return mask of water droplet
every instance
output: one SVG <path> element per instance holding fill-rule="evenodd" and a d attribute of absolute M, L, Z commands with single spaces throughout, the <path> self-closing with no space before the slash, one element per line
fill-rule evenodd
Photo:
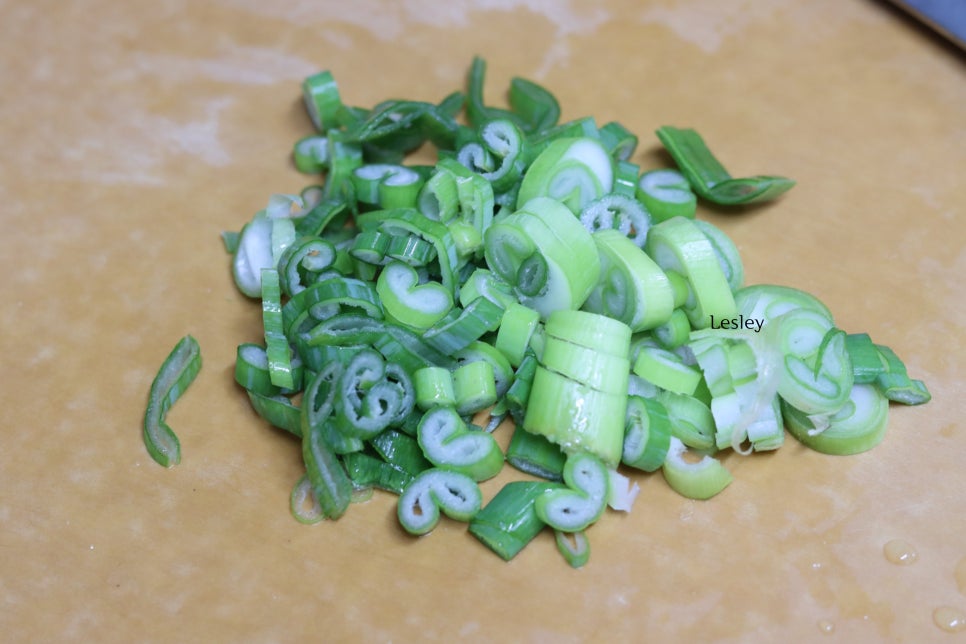
<path fill-rule="evenodd" d="M 933 612 L 933 619 L 935 624 L 940 628 L 949 632 L 957 632 L 966 630 L 966 614 L 960 609 L 948 606 L 944 606 L 935 609 Z"/>
<path fill-rule="evenodd" d="M 829 620 L 822 619 L 818 621 L 817 625 L 820 631 L 825 634 L 830 634 L 834 632 L 835 628 L 834 623 Z"/>
<path fill-rule="evenodd" d="M 899 565 L 908 565 L 916 561 L 918 557 L 918 553 L 913 546 L 904 540 L 896 539 L 886 543 L 883 549 L 886 559 L 892 563 Z"/>
<path fill-rule="evenodd" d="M 960 593 L 966 595 L 966 557 L 962 557 L 956 565 L 954 572 L 954 576 Z"/>

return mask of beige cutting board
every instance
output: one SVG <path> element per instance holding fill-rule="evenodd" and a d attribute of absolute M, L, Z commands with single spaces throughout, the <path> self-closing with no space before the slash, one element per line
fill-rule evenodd
<path fill-rule="evenodd" d="M 2 404 L 0 408 L 0 631 L 6 641 L 279 641 L 776 642 L 964 642 L 936 625 L 935 609 L 948 606 L 966 620 L 966 427 L 963 422 L 966 241 L 966 67 L 957 52 L 873 0 L 767 0 L 376 2 L 285 0 L 18 2 L 0 2 L 0 221 Z M 652 132 L 662 124 L 696 127 L 733 174 L 785 174 L 799 184 L 776 203 L 742 212 L 699 211 L 733 237 L 743 254 L 748 281 L 787 284 L 814 292 L 831 308 L 840 327 L 892 346 L 935 396 L 926 407 L 893 408 L 884 444 L 863 456 L 831 457 L 809 452 L 790 438 L 778 453 L 724 458 L 736 481 L 708 503 L 686 500 L 671 492 L 659 474 L 635 476 L 643 489 L 631 514 L 609 513 L 588 532 L 594 554 L 582 570 L 568 568 L 545 533 L 511 563 L 503 562 L 450 520 L 422 539 L 409 538 L 396 526 L 393 498 L 381 492 L 334 523 L 305 527 L 290 518 L 287 495 L 302 472 L 297 442 L 260 422 L 231 378 L 236 344 L 259 340 L 259 308 L 235 291 L 219 233 L 237 229 L 276 192 L 296 192 L 312 181 L 291 167 L 291 144 L 311 130 L 300 103 L 299 81 L 319 69 L 332 69 L 347 103 L 366 106 L 391 96 L 435 101 L 461 86 L 474 53 L 489 60 L 487 99 L 499 105 L 512 75 L 533 78 L 558 94 L 566 119 L 588 115 L 621 122 L 641 136 L 634 161 L 649 169 L 667 163 Z M 200 341 L 205 363 L 198 380 L 168 417 L 183 441 L 183 463 L 167 471 L 147 458 L 139 429 L 151 378 L 170 348 L 187 332 Z M 898 539 L 919 554 L 909 565 L 890 563 L 884 548 Z M 486 499 L 514 474 L 483 485 Z"/>

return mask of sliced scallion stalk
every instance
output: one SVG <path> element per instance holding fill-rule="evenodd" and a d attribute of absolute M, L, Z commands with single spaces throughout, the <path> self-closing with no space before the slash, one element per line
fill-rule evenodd
<path fill-rule="evenodd" d="M 506 461 L 520 471 L 549 480 L 561 481 L 563 469 L 566 460 L 566 456 L 557 445 L 552 443 L 542 435 L 532 433 L 516 426 L 506 451 Z"/>
<path fill-rule="evenodd" d="M 534 501 L 552 490 L 563 489 L 563 484 L 543 481 L 515 481 L 505 484 L 489 502 L 470 520 L 468 531 L 503 559 L 508 561 L 514 557 L 544 529 L 545 525 L 538 516 L 534 508 Z"/>
<path fill-rule="evenodd" d="M 819 431 L 814 422 L 803 412 L 783 402 L 782 412 L 790 433 L 801 442 L 812 449 L 823 453 L 835 455 L 846 455 L 864 452 L 879 444 L 885 435 L 888 417 L 888 400 L 871 384 L 858 384 L 852 387 L 847 403 L 837 412 L 828 418 L 828 426 Z"/>
<path fill-rule="evenodd" d="M 183 337 L 174 347 L 162 364 L 151 385 L 148 402 L 143 421 L 143 440 L 148 452 L 155 461 L 165 467 L 179 464 L 181 456 L 180 443 L 177 436 L 165 421 L 168 410 L 182 395 L 195 379 L 201 367 L 202 363 L 199 345 L 193 337 L 189 335 Z"/>
<path fill-rule="evenodd" d="M 418 441 L 427 459 L 437 467 L 459 472 L 475 481 L 481 481 L 491 478 L 497 474 L 501 468 L 504 460 L 503 454 L 494 438 L 488 433 L 469 429 L 454 409 L 450 407 L 437 407 L 425 413 L 418 427 Z"/>
<path fill-rule="evenodd" d="M 556 530 L 568 532 L 575 532 L 584 530 L 599 519 L 606 507 L 609 491 L 610 479 L 608 471 L 601 460 L 591 454 L 579 452 L 568 456 L 562 473 L 567 489 L 552 490 L 535 499 L 535 511 L 542 521 Z"/>
<path fill-rule="evenodd" d="M 643 203 L 655 224 L 679 216 L 694 220 L 696 209 L 696 198 L 691 189 L 687 179 L 677 171 L 670 169 L 659 169 L 646 172 L 641 175 L 637 185 L 636 198 Z"/>
<path fill-rule="evenodd" d="M 303 475 L 293 487 L 290 497 L 290 511 L 293 517 L 301 523 L 309 525 L 323 521 L 326 517 L 314 493 L 310 479 L 307 475 Z"/>
<path fill-rule="evenodd" d="M 714 203 L 724 205 L 736 205 L 771 200 L 795 186 L 795 181 L 779 176 L 756 176 L 745 178 L 733 178 L 712 154 L 699 134 L 692 129 L 681 129 L 663 125 L 656 134 L 688 180 L 692 189 L 704 198 Z"/>
<path fill-rule="evenodd" d="M 409 534 L 422 535 L 431 531 L 438 523 L 441 511 L 449 517 L 459 521 L 470 521 L 479 511 L 482 505 L 482 495 L 475 481 L 466 475 L 450 470 L 442 470 L 433 468 L 420 473 L 404 490 L 397 503 L 397 515 L 402 526 Z"/>
<path fill-rule="evenodd" d="M 564 558 L 567 563 L 573 568 L 581 568 L 589 561 L 590 553 L 590 543 L 584 531 L 576 531 L 566 532 L 559 530 L 555 530 L 555 540 L 558 550 Z"/>
<path fill-rule="evenodd" d="M 687 449 L 683 442 L 676 437 L 672 437 L 669 451 L 662 469 L 663 474 L 670 487 L 680 494 L 688 498 L 702 500 L 709 499 L 724 490 L 733 480 L 728 470 L 717 460 L 705 454 L 698 462 L 691 462 L 684 456 Z"/>

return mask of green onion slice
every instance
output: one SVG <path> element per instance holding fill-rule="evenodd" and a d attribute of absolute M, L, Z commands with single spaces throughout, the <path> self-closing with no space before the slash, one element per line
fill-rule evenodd
<path fill-rule="evenodd" d="M 469 521 L 479 512 L 482 505 L 482 495 L 476 482 L 471 478 L 458 472 L 450 470 L 430 469 L 419 474 L 408 486 L 399 498 L 397 506 L 397 515 L 401 525 L 409 533 L 415 535 L 428 534 L 438 523 L 441 511 L 449 517 L 459 521 Z"/>
<path fill-rule="evenodd" d="M 517 198 L 518 207 L 537 197 L 550 197 L 565 205 L 572 213 L 578 214 L 591 202 L 612 191 L 614 179 L 613 161 L 608 152 L 598 140 L 590 138 L 567 138 L 554 141 L 537 156 L 524 175 Z"/>
<path fill-rule="evenodd" d="M 670 446 L 662 471 L 665 478 L 671 488 L 687 498 L 703 500 L 713 497 L 722 491 L 732 482 L 733 478 L 726 468 L 717 460 L 707 455 L 703 456 L 699 461 L 693 462 L 686 457 L 687 448 L 679 438 L 671 437 Z"/>
<path fill-rule="evenodd" d="M 485 432 L 469 429 L 453 407 L 437 407 L 425 413 L 418 427 L 418 441 L 427 459 L 437 467 L 459 472 L 475 481 L 482 481 L 493 477 L 501 470 L 504 458 L 499 446 L 493 436 Z"/>
<path fill-rule="evenodd" d="M 601 269 L 599 280 L 582 307 L 588 311 L 605 315 L 623 322 L 635 332 L 654 328 L 667 322 L 671 317 L 674 310 L 674 297 L 671 285 L 666 275 L 656 263 L 632 241 L 616 230 L 600 230 L 592 235 L 598 251 Z"/>
<path fill-rule="evenodd" d="M 714 247 L 703 232 L 691 220 L 678 217 L 664 221 L 651 228 L 645 248 L 647 252 L 662 269 L 675 272 L 686 278 L 689 287 L 687 299 L 683 307 L 694 328 L 706 328 L 713 325 L 712 317 L 719 320 L 736 317 L 736 305 L 726 276 L 719 263 Z"/>
<path fill-rule="evenodd" d="M 650 215 L 641 203 L 633 197 L 615 193 L 609 193 L 589 203 L 580 211 L 579 218 L 582 224 L 592 233 L 604 230 L 616 230 L 622 235 L 628 237 L 639 247 L 643 249 L 651 221 Z"/>
<path fill-rule="evenodd" d="M 827 420 L 827 427 L 816 423 L 803 412 L 783 402 L 782 410 L 789 432 L 805 445 L 819 452 L 835 455 L 846 455 L 864 452 L 879 444 L 884 437 L 887 426 L 889 401 L 873 385 L 857 384 L 851 390 L 847 403 Z"/>
<path fill-rule="evenodd" d="M 609 495 L 610 476 L 604 464 L 599 458 L 587 453 L 575 453 L 568 457 L 563 470 L 563 477 L 568 489 L 551 490 L 535 500 L 535 511 L 542 521 L 556 530 L 568 532 L 575 532 L 584 530 L 599 519 L 605 509 Z"/>
<path fill-rule="evenodd" d="M 290 496 L 290 511 L 293 517 L 301 523 L 309 525 L 321 522 L 326 518 L 325 514 L 314 493 L 310 479 L 307 475 L 303 475 L 293 487 Z"/>
<path fill-rule="evenodd" d="M 564 488 L 562 484 L 543 481 L 515 481 L 505 484 L 490 501 L 469 522 L 469 532 L 504 560 L 509 560 L 514 557 L 545 528 L 545 523 L 538 517 L 534 507 L 535 501 L 550 491 Z"/>
<path fill-rule="evenodd" d="M 699 134 L 692 129 L 682 129 L 666 126 L 657 129 L 657 135 L 690 183 L 692 189 L 705 199 L 720 205 L 735 205 L 766 201 L 774 198 L 785 192 L 795 185 L 795 181 L 779 176 L 756 176 L 745 178 L 733 178 L 712 154 Z"/>
<path fill-rule="evenodd" d="M 643 203 L 655 224 L 679 216 L 694 220 L 696 211 L 696 197 L 692 191 L 687 179 L 677 171 L 670 169 L 658 169 L 643 173 L 640 177 L 637 184 L 635 194 L 638 200 Z"/>
<path fill-rule="evenodd" d="M 576 531 L 566 532 L 559 530 L 555 530 L 555 542 L 559 551 L 569 565 L 573 568 L 581 568 L 589 561 L 590 553 L 590 544 L 584 531 Z"/>
<path fill-rule="evenodd" d="M 179 464 L 181 455 L 180 443 L 176 435 L 164 420 L 169 409 L 181 396 L 194 380 L 200 370 L 202 362 L 199 345 L 193 337 L 189 335 L 183 337 L 175 346 L 162 364 L 152 383 L 143 423 L 143 440 L 148 452 L 155 461 L 165 467 Z"/>
<path fill-rule="evenodd" d="M 655 399 L 633 395 L 628 397 L 626 417 L 626 424 L 621 461 L 624 464 L 648 472 L 657 471 L 663 464 L 670 446 L 671 426 L 667 410 L 662 403 Z"/>

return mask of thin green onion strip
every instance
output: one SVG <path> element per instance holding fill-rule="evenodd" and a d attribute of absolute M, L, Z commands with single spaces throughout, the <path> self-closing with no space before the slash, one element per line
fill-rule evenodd
<path fill-rule="evenodd" d="M 705 199 L 721 205 L 734 205 L 758 202 L 773 199 L 793 187 L 796 182 L 780 176 L 755 176 L 747 178 L 733 178 L 712 154 L 699 134 L 691 128 L 680 129 L 668 126 L 657 129 L 657 135 L 688 180 L 692 189 Z"/>
<path fill-rule="evenodd" d="M 605 509 L 609 493 L 610 477 L 604 463 L 589 453 L 577 453 L 568 457 L 563 470 L 563 478 L 568 488 L 550 491 L 535 500 L 535 510 L 537 515 L 542 521 L 556 530 L 567 532 L 576 532 L 584 530 L 599 519 Z"/>
<path fill-rule="evenodd" d="M 180 443 L 177 436 L 165 421 L 168 410 L 179 399 L 194 380 L 200 370 L 202 362 L 199 345 L 193 337 L 189 335 L 182 338 L 175 346 L 162 364 L 151 385 L 148 402 L 143 421 L 143 440 L 148 452 L 155 461 L 165 467 L 179 464 L 181 456 Z"/>

